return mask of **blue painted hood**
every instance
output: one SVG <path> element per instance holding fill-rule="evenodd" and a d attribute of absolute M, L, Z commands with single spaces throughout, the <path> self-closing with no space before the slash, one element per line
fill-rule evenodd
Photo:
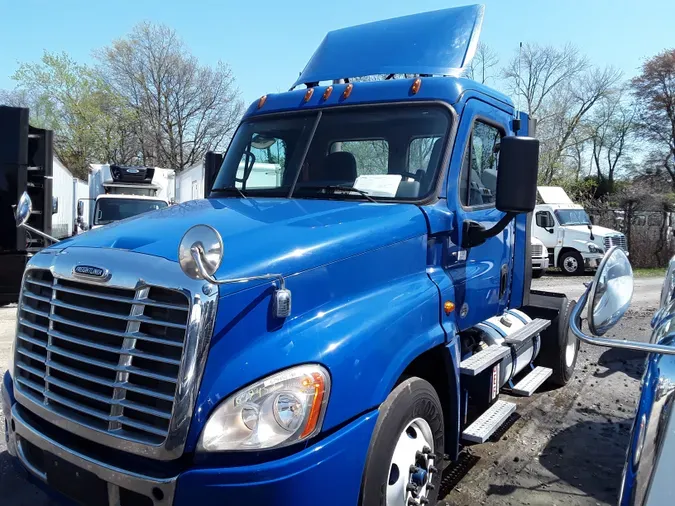
<path fill-rule="evenodd" d="M 215 277 L 236 277 L 274 272 L 288 275 L 426 233 L 426 221 L 420 209 L 414 205 L 325 200 L 295 199 L 249 199 L 228 198 L 220 199 L 196 200 L 118 222 L 57 243 L 54 247 L 61 249 L 72 246 L 125 249 L 177 261 L 179 241 L 187 230 L 197 224 L 210 225 L 221 234 L 224 244 L 224 259 Z"/>
<path fill-rule="evenodd" d="M 473 57 L 478 43 L 484 12 L 483 5 L 466 6 L 427 12 L 340 29 L 328 33 L 293 86 L 306 83 L 381 74 L 421 74 L 458 76 Z"/>

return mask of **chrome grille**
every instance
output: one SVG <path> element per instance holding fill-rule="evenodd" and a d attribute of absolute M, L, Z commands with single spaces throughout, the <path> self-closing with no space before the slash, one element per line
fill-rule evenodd
<path fill-rule="evenodd" d="M 17 386 L 23 394 L 60 415 L 92 428 L 141 443 L 159 445 L 167 439 L 173 411 L 189 312 L 189 301 L 182 292 L 154 286 L 142 286 L 135 290 L 115 288 L 53 277 L 49 270 L 31 269 L 25 276 L 18 317 L 15 366 Z"/>
<path fill-rule="evenodd" d="M 539 244 L 535 244 L 531 246 L 532 256 L 535 257 L 541 257 L 543 254 L 543 250 L 541 245 Z"/>
<path fill-rule="evenodd" d="M 626 236 L 621 234 L 621 235 L 606 236 L 604 239 L 604 245 L 606 250 L 607 250 L 614 246 L 618 246 L 625 251 L 627 251 L 627 245 Z"/>

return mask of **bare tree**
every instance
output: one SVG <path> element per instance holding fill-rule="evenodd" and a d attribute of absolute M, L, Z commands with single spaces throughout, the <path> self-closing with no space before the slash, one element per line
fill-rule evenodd
<path fill-rule="evenodd" d="M 565 86 L 569 81 L 576 78 L 590 67 L 589 63 L 586 57 L 580 55 L 577 48 L 568 44 L 561 49 L 550 46 L 539 46 L 538 44 L 526 43 L 521 45 L 520 51 L 509 63 L 502 72 L 513 95 L 525 98 L 525 109 L 531 117 L 536 117 L 540 120 L 544 119 L 538 114 L 548 98 L 556 92 L 561 86 Z"/>
<path fill-rule="evenodd" d="M 600 194 L 595 196 L 600 197 L 604 194 L 613 192 L 615 176 L 620 161 L 624 161 L 630 147 L 630 140 L 635 128 L 635 106 L 623 103 L 621 92 L 617 92 L 602 99 L 597 107 L 586 123 L 589 134 L 589 142 L 591 149 L 592 160 L 594 165 Z"/>
<path fill-rule="evenodd" d="M 641 135 L 652 144 L 653 150 L 650 156 L 650 160 L 657 161 L 658 165 L 667 171 L 671 178 L 673 190 L 675 190 L 675 48 L 663 52 L 646 61 L 643 65 L 641 73 L 632 80 L 633 94 L 639 106 L 640 130 Z"/>
<path fill-rule="evenodd" d="M 137 138 L 144 163 L 179 169 L 191 166 L 203 159 L 207 151 L 221 148 L 237 126 L 243 108 L 231 69 L 220 61 L 215 68 L 202 66 L 187 49 L 175 31 L 163 25 L 141 23 L 125 38 L 117 40 L 110 46 L 96 53 L 101 75 L 117 93 L 125 98 L 135 117 L 133 134 Z"/>
<path fill-rule="evenodd" d="M 499 56 L 493 49 L 483 42 L 479 42 L 474 57 L 464 71 L 464 76 L 470 79 L 486 84 L 489 80 L 494 78 L 496 73 L 496 68 L 499 64 Z"/>

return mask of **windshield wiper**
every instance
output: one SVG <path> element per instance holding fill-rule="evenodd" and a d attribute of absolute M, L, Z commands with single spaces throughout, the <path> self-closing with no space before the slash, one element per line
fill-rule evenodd
<path fill-rule="evenodd" d="M 296 189 L 301 190 L 307 189 L 312 190 L 322 190 L 335 192 L 336 190 L 338 191 L 353 192 L 358 193 L 365 197 L 369 201 L 377 203 L 378 201 L 369 196 L 368 192 L 352 187 L 348 186 L 334 185 L 328 185 L 324 186 L 301 186 Z"/>
<path fill-rule="evenodd" d="M 229 187 L 225 187 L 214 189 L 212 189 L 212 191 L 221 192 L 229 192 L 233 191 L 239 194 L 242 198 L 246 199 L 248 198 L 243 192 L 243 191 L 235 186 L 231 186 Z"/>

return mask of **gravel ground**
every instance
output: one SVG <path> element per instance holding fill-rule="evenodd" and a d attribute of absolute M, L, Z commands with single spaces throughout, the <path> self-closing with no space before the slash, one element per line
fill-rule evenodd
<path fill-rule="evenodd" d="M 631 422 L 637 398 L 644 357 L 631 352 L 604 349 L 582 344 L 575 379 L 564 389 L 542 391 L 527 399 L 517 399 L 519 419 L 496 441 L 466 449 L 464 462 L 472 464 L 466 474 L 456 470 L 461 479 L 444 499 L 446 505 L 460 506 L 477 504 L 496 505 L 584 505 L 615 504 Z M 57 506 L 47 496 L 26 481 L 14 468 L 6 451 L 4 441 L 4 422 L 0 413 L 0 503 L 4 506 Z M 632 308 L 610 335 L 648 340 L 649 321 L 658 304 L 661 278 L 637 278 Z M 577 297 L 583 292 L 583 281 L 589 281 L 591 277 L 565 278 L 555 274 L 534 281 L 532 288 L 564 292 L 570 297 Z M 0 374 L 4 374 L 14 330 L 16 307 L 0 307 Z"/>

